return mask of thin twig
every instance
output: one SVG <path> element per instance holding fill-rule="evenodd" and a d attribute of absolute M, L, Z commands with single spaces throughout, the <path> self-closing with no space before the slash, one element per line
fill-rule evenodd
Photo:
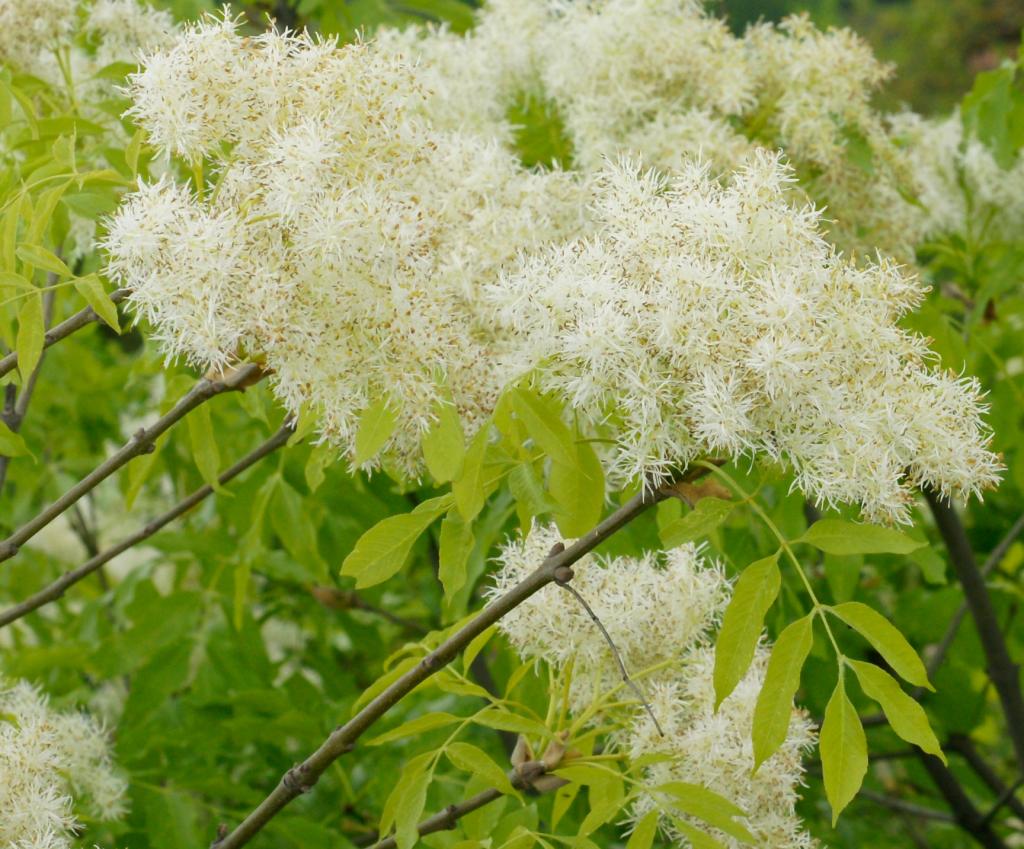
<path fill-rule="evenodd" d="M 421 836 L 441 831 L 454 829 L 459 819 L 505 796 L 500 790 L 492 788 L 483 791 L 459 804 L 449 806 L 418 824 L 417 832 Z M 520 790 L 532 790 L 539 793 L 550 792 L 568 783 L 568 780 L 546 774 L 549 768 L 541 761 L 529 761 L 508 773 L 508 777 L 513 787 Z M 397 843 L 394 836 L 375 842 L 371 836 L 353 841 L 357 847 L 372 846 L 372 849 L 396 849 Z"/>
<path fill-rule="evenodd" d="M 156 439 L 197 407 L 217 395 L 242 388 L 250 384 L 262 374 L 260 366 L 251 363 L 242 365 L 225 377 L 212 380 L 204 377 L 164 415 L 151 425 L 136 432 L 126 444 L 54 502 L 11 534 L 7 539 L 0 542 L 0 562 L 14 556 L 22 545 L 100 483 L 136 457 L 154 451 Z"/>
<path fill-rule="evenodd" d="M 920 818 L 952 823 L 955 822 L 955 818 L 947 812 L 919 805 L 894 797 L 864 789 L 858 794 L 864 799 L 884 807 Z"/>
<path fill-rule="evenodd" d="M 98 315 L 90 306 L 74 314 L 45 333 L 43 344 L 44 351 L 52 345 L 93 322 L 101 320 Z M 13 352 L 0 359 L 0 378 L 17 367 L 17 354 Z M 110 300 L 116 304 L 125 299 L 130 293 L 130 289 L 122 288 L 110 293 Z"/>
<path fill-rule="evenodd" d="M 996 799 L 991 808 L 984 816 L 982 821 L 987 825 L 993 820 L 1000 810 L 1012 800 L 1017 792 L 1024 784 L 1024 776 L 1017 779 L 1014 783 L 1006 787 L 1002 794 Z"/>
<path fill-rule="evenodd" d="M 212 485 L 206 484 L 183 499 L 171 509 L 148 522 L 136 532 L 110 548 L 97 554 L 77 568 L 64 574 L 58 579 L 32 596 L 0 613 L 0 624 L 1 628 L 61 597 L 68 588 L 80 581 L 125 551 L 152 536 L 168 524 L 194 508 L 214 491 Z M 224 485 L 256 463 L 286 443 L 293 430 L 292 424 L 279 429 L 273 436 L 218 476 L 218 484 Z"/>
<path fill-rule="evenodd" d="M 922 764 L 949 805 L 956 823 L 986 849 L 1008 849 L 1005 843 L 991 828 L 969 798 L 958 780 L 951 770 L 936 757 L 922 752 L 920 758 Z"/>
<path fill-rule="evenodd" d="M 1019 667 L 1010 656 L 1004 636 L 999 626 L 984 577 L 977 564 L 959 516 L 949 501 L 928 486 L 923 490 L 964 592 L 965 601 L 970 609 L 980 641 L 986 657 L 989 677 L 994 685 L 1003 709 L 1007 731 L 1014 749 L 1019 769 L 1024 773 L 1024 702 L 1019 679 Z"/>
<path fill-rule="evenodd" d="M 272 792 L 234 830 L 219 837 L 213 845 L 219 849 L 236 849 L 246 844 L 258 833 L 290 802 L 313 787 L 327 768 L 342 755 L 352 750 L 357 740 L 407 694 L 446 666 L 478 636 L 555 579 L 556 571 L 569 567 L 650 507 L 667 496 L 664 490 L 652 491 L 647 487 L 567 548 L 559 544 L 535 571 L 490 604 L 376 696 L 348 721 L 333 732 L 312 755 L 286 772 Z M 705 473 L 704 469 L 695 469 L 688 473 L 692 480 Z"/>
<path fill-rule="evenodd" d="M 969 766 L 997 797 L 1001 798 L 1007 793 L 1008 787 L 999 774 L 981 754 L 969 736 L 962 734 L 951 734 L 946 744 L 947 749 L 962 756 Z M 1005 802 L 1018 818 L 1024 819 L 1024 802 L 1017 799 L 1012 790 Z"/>
<path fill-rule="evenodd" d="M 649 716 L 660 736 L 664 737 L 664 732 L 643 692 L 629 675 L 618 649 L 604 625 L 579 591 L 574 588 L 568 581 L 571 577 L 571 569 L 570 574 L 566 580 L 556 579 L 556 583 L 561 587 L 571 593 L 582 606 L 590 618 L 598 628 L 609 647 L 620 672 L 622 680 L 635 694 Z"/>

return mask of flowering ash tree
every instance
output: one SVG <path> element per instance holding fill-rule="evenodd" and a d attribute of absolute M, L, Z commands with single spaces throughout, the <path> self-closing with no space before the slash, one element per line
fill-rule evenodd
<path fill-rule="evenodd" d="M 302 30 L 254 30 L 230 11 L 182 25 L 132 0 L 13 0 L 0 9 L 0 162 L 5 167 L 0 225 L 5 397 L 0 485 L 7 483 L 0 666 L 0 833 L 11 846 L 343 846 L 526 849 L 535 845 L 791 849 L 871 843 L 839 814 L 858 796 L 932 824 L 940 838 L 1009 848 L 1024 754 L 1024 711 L 1012 624 L 984 580 L 1013 547 L 1018 520 L 979 567 L 952 500 L 978 502 L 1006 473 L 982 387 L 929 324 L 932 257 L 969 242 L 980 258 L 1013 240 L 1021 204 L 1024 95 L 1009 65 L 947 119 L 878 112 L 871 98 L 890 73 L 855 34 L 792 18 L 737 34 L 690 0 L 492 0 L 464 34 L 445 26 L 384 28 L 346 44 Z M 995 753 L 981 752 L 943 702 L 942 664 L 969 613 L 978 709 Z M 954 569 L 935 637 L 891 609 L 946 582 L 942 545 Z M 996 798 L 990 808 L 947 753 L 956 747 Z M 1007 284 L 962 294 L 974 321 Z M 53 416 L 97 422 L 61 447 Z M 22 431 L 34 394 L 52 416 L 27 438 Z M 258 445 L 225 468 L 219 450 L 264 432 Z M 54 709 L 32 683 L 41 683 L 67 708 L 84 701 L 100 719 Z M 115 398 L 116 410 L 86 412 L 89 394 Z M 890 791 L 930 785 L 929 806 Z M 191 533 L 159 533 L 194 508 Z M 979 238 L 978 209 L 996 223 Z M 904 772 L 877 775 L 870 759 Z"/>

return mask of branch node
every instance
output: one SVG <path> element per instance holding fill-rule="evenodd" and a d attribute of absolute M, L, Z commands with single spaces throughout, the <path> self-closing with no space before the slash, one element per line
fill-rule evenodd
<path fill-rule="evenodd" d="M 282 785 L 293 795 L 300 795 L 309 792 L 316 783 L 316 778 L 311 778 L 308 768 L 303 764 L 297 764 L 286 772 L 282 779 Z"/>
<path fill-rule="evenodd" d="M 558 566 L 554 572 L 554 579 L 557 584 L 562 585 L 568 584 L 574 578 L 574 573 L 571 567 L 567 566 Z"/>
<path fill-rule="evenodd" d="M 548 558 L 552 558 L 565 551 L 565 546 L 564 542 L 560 541 L 555 543 L 549 551 Z"/>

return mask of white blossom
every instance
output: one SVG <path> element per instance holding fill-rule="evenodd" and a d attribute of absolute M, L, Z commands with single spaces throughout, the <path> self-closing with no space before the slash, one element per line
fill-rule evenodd
<path fill-rule="evenodd" d="M 58 712 L 49 707 L 47 700 L 37 689 L 24 682 L 0 684 L 0 844 L 18 849 L 63 849 L 70 847 L 79 823 L 75 812 L 81 810 L 98 819 L 112 820 L 124 815 L 125 780 L 113 768 L 107 739 L 102 727 L 86 714 L 75 712 Z"/>

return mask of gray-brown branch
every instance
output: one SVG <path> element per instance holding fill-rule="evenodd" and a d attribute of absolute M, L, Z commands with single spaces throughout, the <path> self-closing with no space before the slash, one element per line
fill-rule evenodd
<path fill-rule="evenodd" d="M 191 411 L 218 394 L 243 388 L 258 379 L 262 374 L 260 366 L 253 364 L 244 364 L 222 378 L 212 380 L 204 377 L 164 415 L 151 425 L 141 429 L 120 449 L 46 508 L 20 527 L 0 543 L 0 562 L 13 557 L 22 545 L 100 483 L 136 457 L 154 451 L 156 439 L 182 419 Z"/>
<path fill-rule="evenodd" d="M 74 314 L 45 333 L 43 342 L 44 350 L 54 344 L 93 322 L 101 320 L 98 315 L 90 306 Z M 17 354 L 13 352 L 0 359 L 0 378 L 15 369 L 17 365 Z M 123 288 L 111 293 L 109 297 L 115 304 L 125 299 L 128 295 L 130 290 Z"/>
<path fill-rule="evenodd" d="M 987 672 L 996 690 L 1003 709 L 1008 734 L 1015 753 L 1019 770 L 1024 771 L 1024 696 L 1021 691 L 1019 666 L 1012 660 L 997 619 L 982 570 L 978 567 L 961 521 L 952 505 L 931 488 L 925 486 L 923 490 L 964 592 L 965 601 L 971 612 L 987 662 Z"/>
<path fill-rule="evenodd" d="M 327 768 L 342 755 L 352 750 L 357 740 L 407 694 L 446 666 L 478 636 L 544 587 L 556 580 L 556 575 L 576 562 L 625 525 L 667 496 L 665 489 L 654 491 L 646 488 L 567 548 L 558 544 L 536 570 L 501 596 L 495 599 L 466 624 L 380 693 L 347 722 L 336 729 L 306 760 L 287 771 L 273 791 L 232 831 L 223 835 L 213 844 L 218 849 L 235 849 L 245 845 L 258 833 L 290 802 L 313 787 Z M 703 475 L 705 471 L 698 469 L 687 474 L 691 480 Z"/>
<path fill-rule="evenodd" d="M 213 486 L 206 484 L 190 494 L 166 512 L 148 522 L 140 529 L 120 542 L 96 554 L 76 569 L 67 572 L 43 589 L 23 601 L 0 612 L 0 629 L 47 604 L 62 597 L 67 589 L 85 578 L 122 553 L 155 534 L 171 522 L 188 512 L 213 493 Z M 218 476 L 219 485 L 225 485 L 233 479 L 286 443 L 293 431 L 291 424 L 279 429 L 273 436 Z"/>

